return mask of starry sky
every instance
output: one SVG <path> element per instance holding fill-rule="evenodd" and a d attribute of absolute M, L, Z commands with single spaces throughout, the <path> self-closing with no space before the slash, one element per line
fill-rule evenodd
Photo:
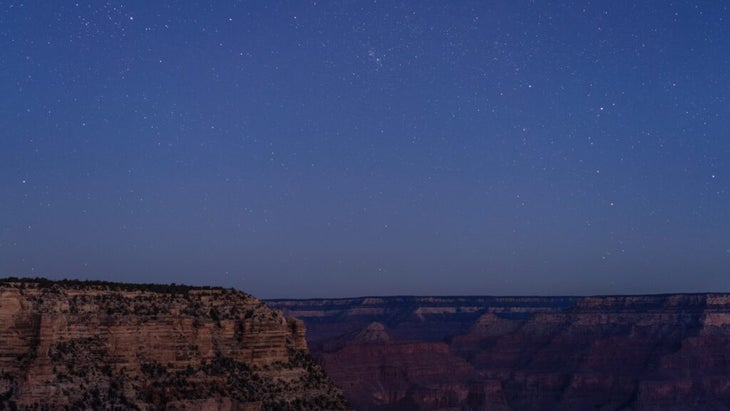
<path fill-rule="evenodd" d="M 730 291 L 730 11 L 723 1 L 265 1 L 4 1 L 0 1 L 0 275 L 217 285 L 239 288 L 263 298 L 415 294 L 544 295 Z"/>

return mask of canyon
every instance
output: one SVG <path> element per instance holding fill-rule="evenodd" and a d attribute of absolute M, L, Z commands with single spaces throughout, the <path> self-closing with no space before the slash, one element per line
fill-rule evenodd
<path fill-rule="evenodd" d="M 647 410 L 730 410 L 730 294 L 696 294 L 560 297 L 377 297 L 262 301 L 235 289 L 150 284 L 0 279 L 0 409 L 21 410 L 131 409 L 144 410 L 347 410 L 424 410 Z"/>
<path fill-rule="evenodd" d="M 340 386 L 356 410 L 633 410 L 730 410 L 730 298 L 730 294 L 676 294 L 578 297 L 377 297 L 338 299 L 272 300 L 269 305 L 305 322 L 310 350 L 334 382 Z"/>
<path fill-rule="evenodd" d="M 231 289 L 166 285 L 68 281 L 53 282 L 43 279 L 0 279 L 0 410 L 84 410 L 88 409 L 260 411 L 267 410 L 350 410 L 339 388 L 331 384 L 307 350 L 304 325 L 300 320 L 289 319 L 248 294 Z"/>

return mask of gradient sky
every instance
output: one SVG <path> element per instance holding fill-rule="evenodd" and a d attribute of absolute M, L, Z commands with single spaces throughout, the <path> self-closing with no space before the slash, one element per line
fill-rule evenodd
<path fill-rule="evenodd" d="M 408 294 L 581 294 L 730 291 L 730 13 L 725 1 L 604 1 L 315 1 L 110 1 L 0 1 L 0 275 L 219 285 L 238 288 L 263 298 Z"/>

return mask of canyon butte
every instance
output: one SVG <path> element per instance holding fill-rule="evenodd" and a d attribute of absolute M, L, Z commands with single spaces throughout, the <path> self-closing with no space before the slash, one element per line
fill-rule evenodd
<path fill-rule="evenodd" d="M 288 319 L 249 295 L 232 289 L 204 288 L 170 285 L 141 285 L 95 282 L 2 279 L 0 283 L 0 410 L 247 410 L 335 410 L 350 409 L 340 389 L 331 384 L 307 350 L 304 325 L 300 320 Z"/>
<path fill-rule="evenodd" d="M 268 301 L 269 305 L 306 322 L 310 349 L 333 381 L 340 386 L 355 410 L 730 410 L 730 294 L 678 294 L 674 295 L 569 297 L 400 297 Z"/>

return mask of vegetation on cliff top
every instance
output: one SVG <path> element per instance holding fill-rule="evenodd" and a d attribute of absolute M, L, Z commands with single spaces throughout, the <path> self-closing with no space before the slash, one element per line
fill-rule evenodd
<path fill-rule="evenodd" d="M 5 283 L 11 285 L 17 285 L 23 287 L 48 288 L 56 286 L 72 289 L 102 289 L 112 291 L 142 291 L 158 293 L 179 294 L 185 294 L 192 290 L 226 290 L 222 287 L 200 286 L 194 286 L 174 283 L 168 284 L 144 283 L 134 283 L 116 282 L 96 280 L 82 280 L 72 279 L 52 280 L 41 277 L 29 278 L 8 277 L 4 278 L 0 278 L 0 284 Z"/>

